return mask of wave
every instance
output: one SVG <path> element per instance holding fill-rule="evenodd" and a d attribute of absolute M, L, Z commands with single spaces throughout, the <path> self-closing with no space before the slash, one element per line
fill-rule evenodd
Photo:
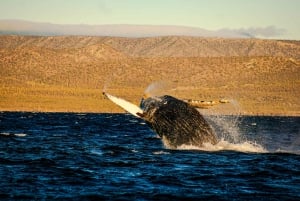
<path fill-rule="evenodd" d="M 195 150 L 209 152 L 231 151 L 247 153 L 268 154 L 291 154 L 300 155 L 300 150 L 287 148 L 285 149 L 281 148 L 275 149 L 277 150 L 268 149 L 262 145 L 256 142 L 250 141 L 246 141 L 237 143 L 228 141 L 224 139 L 221 139 L 217 144 L 213 145 L 209 143 L 204 143 L 202 147 L 200 147 L 192 145 L 186 145 L 186 144 L 178 146 L 175 150 Z M 173 149 L 168 146 L 168 144 L 169 144 L 166 138 L 162 139 L 164 146 L 168 149 Z"/>
<path fill-rule="evenodd" d="M 0 136 L 11 137 L 25 137 L 28 135 L 24 133 L 10 133 L 2 132 L 4 133 L 0 133 Z"/>
<path fill-rule="evenodd" d="M 268 151 L 262 146 L 256 143 L 254 143 L 250 141 L 248 141 L 240 143 L 234 143 L 221 139 L 217 144 L 213 145 L 209 143 L 204 143 L 202 147 L 200 147 L 189 145 L 182 145 L 178 147 L 177 146 L 177 150 L 196 150 L 212 152 L 225 151 L 233 151 L 249 153 L 268 153 Z"/>
<path fill-rule="evenodd" d="M 286 149 L 282 149 L 280 148 L 276 150 L 272 153 L 288 154 L 300 155 L 300 150 Z"/>

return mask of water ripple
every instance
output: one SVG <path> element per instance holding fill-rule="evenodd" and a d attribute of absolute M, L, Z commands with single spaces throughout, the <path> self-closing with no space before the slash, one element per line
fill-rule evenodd
<path fill-rule="evenodd" d="M 10 113 L 2 112 L 0 116 L 0 199 L 7 200 L 165 200 L 269 200 L 299 200 L 300 166 L 299 168 L 300 155 L 295 154 L 299 151 L 299 118 L 269 117 L 249 117 L 239 120 L 240 139 L 245 141 L 234 142 L 233 138 L 225 138 L 216 146 L 208 145 L 203 148 L 185 146 L 174 150 L 166 149 L 160 138 L 144 124 L 142 120 L 134 118 L 128 115 L 116 114 L 77 114 L 55 113 Z"/>

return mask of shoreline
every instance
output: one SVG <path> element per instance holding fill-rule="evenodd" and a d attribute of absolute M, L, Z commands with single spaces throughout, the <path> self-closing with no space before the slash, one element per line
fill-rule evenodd
<path fill-rule="evenodd" d="M 35 110 L 1 110 L 0 108 L 0 113 L 60 113 L 87 114 L 124 114 L 128 113 L 124 111 L 111 112 L 107 111 L 55 111 L 51 110 L 47 111 Z M 210 116 L 218 116 L 216 115 L 225 116 L 239 116 L 244 117 L 242 116 L 248 117 L 246 116 L 261 117 L 300 117 L 300 114 L 290 114 L 276 113 L 278 114 L 272 113 L 258 113 L 252 114 L 254 113 L 249 113 L 243 112 L 245 113 L 241 113 L 233 114 L 235 113 L 229 114 L 221 114 L 223 113 L 215 114 L 205 114 L 203 115 Z"/>

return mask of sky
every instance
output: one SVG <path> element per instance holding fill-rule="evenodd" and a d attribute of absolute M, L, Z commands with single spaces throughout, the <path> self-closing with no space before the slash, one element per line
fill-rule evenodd
<path fill-rule="evenodd" d="M 46 22 L 58 24 L 88 24 L 92 25 L 109 24 L 162 25 L 174 25 L 198 27 L 210 30 L 229 29 L 249 29 L 269 32 L 270 37 L 284 39 L 300 40 L 300 0 L 0 0 L 0 19 L 15 19 L 26 20 L 36 22 Z"/>

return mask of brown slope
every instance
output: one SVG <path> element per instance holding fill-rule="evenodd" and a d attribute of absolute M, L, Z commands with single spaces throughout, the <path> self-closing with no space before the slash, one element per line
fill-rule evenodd
<path fill-rule="evenodd" d="M 0 47 L 5 48 L 12 48 L 32 46 L 52 49 L 81 48 L 94 45 L 105 44 L 126 55 L 134 57 L 214 57 L 237 56 L 274 56 L 289 57 L 299 59 L 300 57 L 300 43 L 296 41 L 285 41 L 254 39 L 232 39 L 212 38 L 190 37 L 171 36 L 161 37 L 137 38 L 105 37 L 93 37 L 71 36 L 42 37 L 40 36 L 0 36 Z"/>
<path fill-rule="evenodd" d="M 295 54 L 292 48 L 280 57 L 276 56 L 262 57 L 255 56 L 215 57 L 151 57 L 126 57 L 123 52 L 111 43 L 113 42 L 123 47 L 127 45 L 134 50 L 147 54 L 157 47 L 164 47 L 161 51 L 173 49 L 179 44 L 192 45 L 185 38 L 176 40 L 172 37 L 165 37 L 163 41 L 157 38 L 154 46 L 139 45 L 144 42 L 152 44 L 153 38 L 138 39 L 87 37 L 21 37 L 7 36 L 0 38 L 1 44 L 7 44 L 0 47 L 0 95 L 0 109 L 18 110 L 67 111 L 117 111 L 104 108 L 115 108 L 100 98 L 101 90 L 105 87 L 112 92 L 133 101 L 137 102 L 147 85 L 153 81 L 164 80 L 173 84 L 175 90 L 167 92 L 182 98 L 206 99 L 234 98 L 241 104 L 243 109 L 246 113 L 283 114 L 300 115 L 299 101 L 300 73 L 299 59 L 289 57 Z M 214 45 L 213 39 L 203 39 L 198 40 L 207 40 L 207 47 L 215 47 L 214 51 L 222 52 L 225 46 L 221 42 L 219 47 Z M 279 53 L 282 45 L 299 45 L 299 43 L 280 41 L 274 41 Z M 264 41 L 249 49 L 256 49 L 268 51 L 268 48 L 263 48 Z M 242 41 L 237 40 L 242 47 Z M 71 47 L 70 43 L 76 47 Z"/>
<path fill-rule="evenodd" d="M 300 59 L 300 44 L 296 42 L 271 40 L 251 39 L 230 39 L 212 38 L 190 37 L 168 36 L 170 37 L 137 38 L 107 38 L 104 42 L 123 52 L 128 55 L 135 57 L 213 57 L 236 56 L 283 56 L 296 58 Z"/>
<path fill-rule="evenodd" d="M 9 35 L 7 36 L 0 36 L 0 47 L 5 48 L 29 47 L 36 46 L 34 47 L 39 47 L 53 49 L 77 48 L 81 48 L 87 46 L 97 44 L 103 42 L 101 42 L 103 38 L 99 37 L 92 37 L 70 36 L 54 36 L 56 37 L 51 36 L 47 37 L 39 36 L 21 36 Z"/>
<path fill-rule="evenodd" d="M 86 86 L 86 81 L 89 73 L 100 73 L 102 74 L 108 70 L 109 66 L 103 66 L 102 63 L 108 63 L 104 60 L 111 60 L 111 64 L 115 60 L 119 60 L 125 58 L 124 54 L 105 44 L 101 43 L 90 45 L 86 39 L 78 40 L 76 44 L 81 43 L 87 44 L 89 45 L 81 45 L 74 48 L 63 48 L 65 41 L 69 41 L 68 37 L 60 38 L 54 38 L 55 43 L 47 37 L 16 37 L 21 39 L 16 42 L 15 37 L 7 37 L 10 39 L 5 41 L 7 42 L 12 41 L 4 48 L 0 48 L 0 64 L 1 78 L 0 83 L 5 86 L 18 83 L 23 86 L 27 82 L 34 82 L 44 84 L 65 84 L 68 86 Z M 56 48 L 59 43 L 61 44 L 61 48 Z M 47 40 L 50 45 L 45 45 Z M 80 76 L 84 75 L 84 79 Z"/>

